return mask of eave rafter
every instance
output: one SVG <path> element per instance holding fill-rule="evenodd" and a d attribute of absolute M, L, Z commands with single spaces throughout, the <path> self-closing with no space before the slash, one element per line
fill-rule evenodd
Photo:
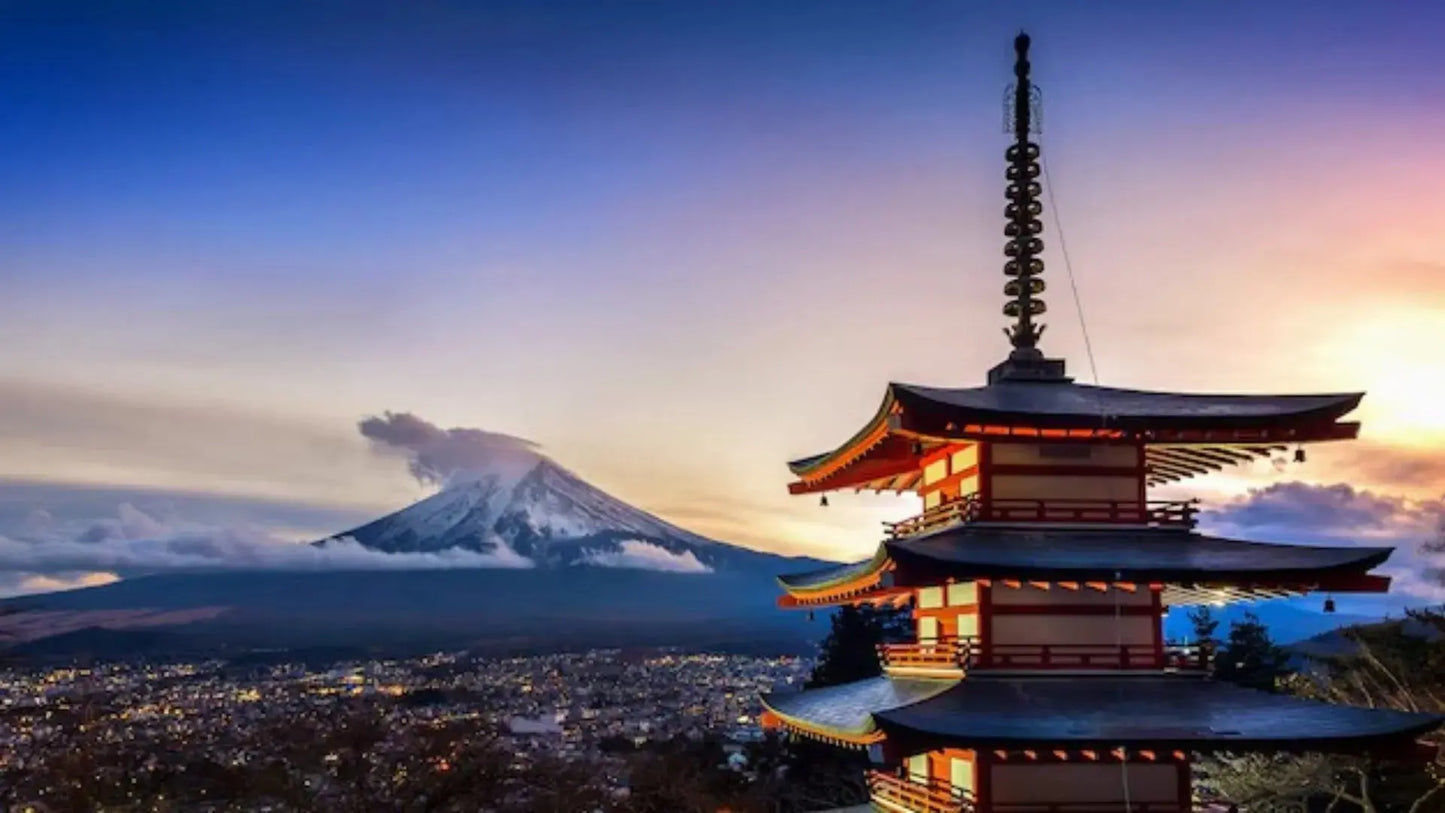
<path fill-rule="evenodd" d="M 801 736 L 832 745 L 855 749 L 864 749 L 885 739 L 885 733 L 875 728 L 861 732 L 848 732 L 815 726 L 793 717 L 784 715 L 771 708 L 764 712 L 763 727 L 774 729 L 780 728 L 796 736 Z"/>

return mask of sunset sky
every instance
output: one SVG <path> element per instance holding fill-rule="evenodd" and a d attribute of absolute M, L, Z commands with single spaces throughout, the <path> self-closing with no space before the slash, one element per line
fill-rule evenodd
<path fill-rule="evenodd" d="M 1264 465 L 1186 484 L 1223 508 L 1222 526 L 1332 538 L 1310 500 L 1352 511 L 1362 533 L 1410 544 L 1439 518 L 1445 469 L 1445 6 L 1423 2 L 1346 2 L 1048 3 L 218 2 L 92 3 L 41 0 L 0 4 L 0 537 L 27 523 L 93 519 L 145 501 L 185 521 L 250 524 L 293 540 L 338 531 L 425 495 L 401 458 L 378 453 L 356 429 L 364 417 L 404 410 L 443 427 L 475 427 L 528 439 L 599 487 L 697 532 L 758 548 L 842 559 L 867 555 L 882 520 L 911 512 L 902 498 L 844 494 L 828 509 L 786 494 L 786 460 L 837 445 L 872 415 L 888 380 L 971 387 L 1002 357 L 1003 97 L 1018 28 L 1032 33 L 1052 197 L 1044 215 L 1050 327 L 1042 346 L 1091 383 L 1053 215 L 1064 229 L 1103 384 L 1154 389 L 1255 392 L 1366 391 L 1363 438 L 1279 473 Z M 13 572 L 0 593 L 101 577 Z M 1299 526 L 1246 521 L 1268 507 L 1299 511 Z"/>

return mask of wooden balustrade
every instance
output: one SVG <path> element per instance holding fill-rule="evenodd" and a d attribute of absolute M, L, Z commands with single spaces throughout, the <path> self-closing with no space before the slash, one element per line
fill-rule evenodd
<path fill-rule="evenodd" d="M 935 639 L 917 642 L 880 644 L 877 649 L 881 665 L 886 669 L 964 670 L 975 645 L 974 638 L 939 637 Z"/>
<path fill-rule="evenodd" d="M 931 641 L 881 644 L 877 648 L 880 663 L 886 671 L 987 670 L 991 669 L 1016 670 L 1049 669 L 1068 670 L 1161 670 L 1174 672 L 1207 671 L 1212 663 L 1208 651 L 1198 646 L 1166 644 L 1160 652 L 1153 644 L 1130 645 L 1048 644 L 1004 644 L 984 645 L 975 638 L 940 637 Z"/>
<path fill-rule="evenodd" d="M 1196 808 L 1191 804 L 1182 804 L 1170 801 L 1156 802 L 1131 801 L 1127 806 L 1121 801 L 1113 802 L 994 802 L 988 806 L 988 810 L 998 813 L 1190 813 L 1194 810 L 1208 810 L 1204 807 Z"/>
<path fill-rule="evenodd" d="M 895 539 L 921 535 L 955 525 L 973 522 L 1031 523 L 1036 522 L 1193 528 L 1199 510 L 1195 501 L 1130 501 L 1075 499 L 999 499 L 983 500 L 975 493 L 965 497 L 933 507 L 920 514 L 898 522 L 884 523 L 890 537 Z"/>
<path fill-rule="evenodd" d="M 973 813 L 974 807 L 971 799 L 965 792 L 946 783 L 933 779 L 919 781 L 890 773 L 874 770 L 868 772 L 867 779 L 872 801 L 916 813 Z"/>
<path fill-rule="evenodd" d="M 994 644 L 987 646 L 977 646 L 968 659 L 971 668 L 980 670 L 993 669 L 1128 669 L 1182 671 L 1204 671 L 1209 667 L 1208 653 L 1199 647 L 1167 645 L 1161 650 L 1151 644 L 1129 645 L 1046 644 Z"/>

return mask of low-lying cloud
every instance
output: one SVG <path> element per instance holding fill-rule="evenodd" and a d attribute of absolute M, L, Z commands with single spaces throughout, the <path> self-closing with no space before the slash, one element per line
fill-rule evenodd
<path fill-rule="evenodd" d="M 692 551 L 673 552 L 658 544 L 642 540 L 629 539 L 619 542 L 620 550 L 590 551 L 580 558 L 580 563 L 594 566 L 683 573 L 711 573 L 712 568 L 700 561 Z"/>
<path fill-rule="evenodd" d="M 445 485 L 457 476 L 467 472 L 533 464 L 542 459 L 539 445 L 529 440 L 505 434 L 480 429 L 459 427 L 444 429 L 409 412 L 388 412 L 379 417 L 368 417 L 359 423 L 358 430 L 380 450 L 407 455 L 410 473 L 423 485 Z"/>
<path fill-rule="evenodd" d="M 282 540 L 262 530 L 243 527 L 218 527 L 178 522 L 164 522 L 127 503 L 120 506 L 116 516 L 81 526 L 54 523 L 37 534 L 0 536 L 0 571 L 20 587 L 93 582 L 97 573 L 125 576 L 164 572 L 226 570 L 271 570 L 304 571 L 450 569 L 460 568 L 530 568 L 535 563 L 502 546 L 490 554 L 454 548 L 435 552 L 388 553 L 369 549 L 346 537 L 319 546 Z"/>

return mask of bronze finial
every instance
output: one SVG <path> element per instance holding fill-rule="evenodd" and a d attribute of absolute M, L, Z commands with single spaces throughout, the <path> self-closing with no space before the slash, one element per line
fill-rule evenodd
<path fill-rule="evenodd" d="M 1033 318 L 1046 312 L 1046 304 L 1036 296 L 1044 291 L 1041 232 L 1043 227 L 1039 217 L 1042 211 L 1039 156 L 1041 148 L 1029 138 L 1037 129 L 1034 113 L 1038 100 L 1038 89 L 1030 83 L 1028 52 L 1031 38 L 1021 31 L 1015 40 L 1016 59 L 1014 70 L 1016 80 L 1009 90 L 1010 102 L 1007 118 L 1015 140 L 1007 149 L 1007 198 L 1005 235 L 1009 238 L 1005 245 L 1006 263 L 1003 271 L 1009 278 L 1003 291 L 1008 298 L 1003 313 L 1017 322 L 1004 330 L 1014 348 L 1009 358 L 1022 361 L 1043 358 L 1036 345 L 1044 330 L 1044 325 L 1035 323 Z"/>

